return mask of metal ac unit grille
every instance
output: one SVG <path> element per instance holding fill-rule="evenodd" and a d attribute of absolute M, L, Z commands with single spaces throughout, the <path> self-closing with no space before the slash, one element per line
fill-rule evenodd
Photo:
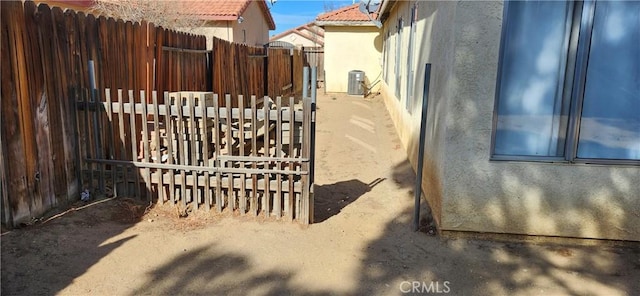
<path fill-rule="evenodd" d="M 364 91 L 362 86 L 362 82 L 364 81 L 365 74 L 363 71 L 357 70 L 353 70 L 349 72 L 348 89 L 348 94 L 351 95 L 363 95 Z"/>

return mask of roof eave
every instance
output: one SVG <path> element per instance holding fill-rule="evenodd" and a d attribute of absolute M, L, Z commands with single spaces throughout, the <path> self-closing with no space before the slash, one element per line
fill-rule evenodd
<path fill-rule="evenodd" d="M 376 27 L 374 26 L 376 25 L 369 21 L 316 21 L 317 26 L 353 26 L 372 27 L 370 26 Z"/>
<path fill-rule="evenodd" d="M 198 15 L 197 17 L 202 20 L 209 21 L 235 21 L 239 18 L 238 17 L 237 15 L 227 15 L 223 16 L 209 15 Z"/>
<path fill-rule="evenodd" d="M 381 5 L 379 9 L 375 18 L 379 21 L 383 23 L 386 21 L 388 14 L 393 8 L 397 2 L 396 0 L 382 0 Z"/>
<path fill-rule="evenodd" d="M 258 1 L 258 3 L 261 9 L 262 10 L 268 25 L 269 29 L 270 30 L 274 30 L 276 29 L 276 25 L 274 20 L 267 5 L 265 0 L 261 0 L 263 1 Z"/>

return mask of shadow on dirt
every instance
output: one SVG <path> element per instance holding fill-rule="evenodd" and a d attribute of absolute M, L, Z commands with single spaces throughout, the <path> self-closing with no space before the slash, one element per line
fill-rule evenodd
<path fill-rule="evenodd" d="M 357 273 L 360 277 L 355 294 L 368 295 L 386 293 L 417 295 L 422 294 L 449 293 L 453 295 L 504 295 L 544 293 L 558 295 L 612 294 L 621 293 L 631 295 L 640 289 L 640 284 L 635 280 L 640 274 L 640 242 L 596 241 L 591 245 L 559 241 L 544 241 L 538 242 L 514 238 L 507 235 L 468 237 L 434 237 L 424 234 L 424 227 L 418 232 L 413 231 L 413 206 L 406 208 L 395 218 L 387 223 L 382 234 L 366 246 L 364 256 Z M 396 184 L 406 189 L 411 188 L 412 169 L 405 161 L 395 166 L 392 175 Z M 428 218 L 429 213 L 425 214 L 421 222 Z M 422 200 L 423 211 L 426 202 Z"/>
<path fill-rule="evenodd" d="M 126 199 L 108 199 L 88 204 L 79 202 L 65 212 L 43 223 L 18 229 L 2 234 L 1 281 L 2 295 L 52 295 L 60 292 L 99 261 L 124 244 L 137 236 L 117 237 L 139 220 L 145 207 Z"/>
<path fill-rule="evenodd" d="M 333 184 L 319 185 L 315 187 L 314 214 L 314 223 L 320 223 L 338 214 L 347 206 L 355 201 L 360 197 L 371 190 L 376 186 L 386 180 L 386 178 L 378 178 L 367 184 L 357 179 L 353 179 L 334 183 Z"/>
<path fill-rule="evenodd" d="M 295 274 L 282 270 L 272 270 L 265 272 L 256 272 L 251 264 L 244 255 L 217 251 L 215 244 L 190 250 L 185 250 L 185 252 L 146 275 L 147 279 L 143 285 L 132 291 L 129 295 L 191 295 L 195 294 L 206 295 L 331 295 L 324 292 L 309 293 L 300 288 L 296 288 L 291 282 Z"/>

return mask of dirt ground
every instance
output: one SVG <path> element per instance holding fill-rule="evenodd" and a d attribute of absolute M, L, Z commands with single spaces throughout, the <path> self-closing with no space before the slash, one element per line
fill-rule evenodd
<path fill-rule="evenodd" d="M 167 206 L 149 208 L 131 199 L 108 199 L 76 204 L 66 213 L 27 227 L 3 233 L 1 237 L 1 295 L 146 295 L 401 295 L 407 293 L 424 294 L 487 295 L 637 295 L 640 288 L 640 245 L 631 243 L 613 244 L 605 242 L 587 245 L 486 240 L 466 237 L 443 238 L 412 230 L 414 174 L 408 164 L 399 139 L 379 97 L 368 99 L 331 94 L 318 97 L 316 188 L 316 223 L 308 227 L 269 219 L 198 212 L 185 218 L 178 218 L 175 209 Z"/>

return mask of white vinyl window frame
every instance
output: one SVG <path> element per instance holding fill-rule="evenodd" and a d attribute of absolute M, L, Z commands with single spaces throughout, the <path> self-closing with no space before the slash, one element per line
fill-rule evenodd
<path fill-rule="evenodd" d="M 640 159 L 587 158 L 578 157 L 578 148 L 580 133 L 580 123 L 582 116 L 582 109 L 585 97 L 585 90 L 592 34 L 594 27 L 594 18 L 596 6 L 596 0 L 574 1 L 571 10 L 571 16 L 567 18 L 567 26 L 571 31 L 565 36 L 568 47 L 564 72 L 558 78 L 561 92 L 562 103 L 567 107 L 565 123 L 558 123 L 564 141 L 560 155 L 554 156 L 510 155 L 496 154 L 496 136 L 498 125 L 498 106 L 501 99 L 506 99 L 500 97 L 501 81 L 505 51 L 505 44 L 509 27 L 509 17 L 508 17 L 510 2 L 505 0 L 503 16 L 504 23 L 502 29 L 500 53 L 496 86 L 496 93 L 493 117 L 493 126 L 491 138 L 490 159 L 494 161 L 523 161 L 546 162 L 573 163 L 615 165 L 640 165 Z"/>

